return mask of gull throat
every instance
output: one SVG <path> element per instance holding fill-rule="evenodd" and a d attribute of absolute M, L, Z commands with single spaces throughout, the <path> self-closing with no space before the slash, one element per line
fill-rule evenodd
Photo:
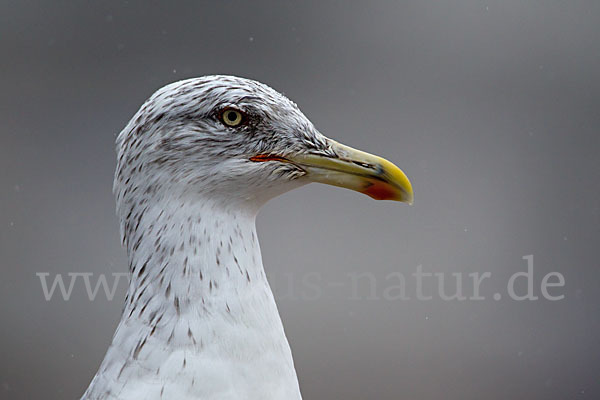
<path fill-rule="evenodd" d="M 170 198 L 143 209 L 126 214 L 137 220 L 127 235 L 126 244 L 130 265 L 131 279 L 123 315 L 105 359 L 84 398 L 130 399 L 144 392 L 144 399 L 175 398 L 238 398 L 251 394 L 250 398 L 275 398 L 301 399 L 290 350 L 270 287 L 265 275 L 255 228 L 255 212 L 241 208 L 230 208 L 208 201 L 190 203 L 176 198 Z"/>

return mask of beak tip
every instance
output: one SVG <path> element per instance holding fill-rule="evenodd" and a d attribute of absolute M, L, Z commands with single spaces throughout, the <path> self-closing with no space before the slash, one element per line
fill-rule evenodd
<path fill-rule="evenodd" d="M 402 201 L 405 203 L 410 206 L 414 205 L 414 198 L 415 197 L 411 196 L 410 197 Z"/>
<path fill-rule="evenodd" d="M 412 192 L 408 193 L 402 193 L 402 195 L 396 200 L 398 201 L 406 204 L 410 206 L 414 205 L 414 196 Z"/>
<path fill-rule="evenodd" d="M 410 192 L 408 192 L 406 197 L 404 200 L 404 202 L 410 206 L 414 205 L 414 195 L 411 186 Z"/>

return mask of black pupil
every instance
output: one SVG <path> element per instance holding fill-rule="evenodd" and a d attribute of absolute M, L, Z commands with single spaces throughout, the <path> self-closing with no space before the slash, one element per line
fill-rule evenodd
<path fill-rule="evenodd" d="M 237 117 L 237 114 L 235 112 L 231 111 L 227 113 L 227 119 L 232 122 L 236 121 Z"/>

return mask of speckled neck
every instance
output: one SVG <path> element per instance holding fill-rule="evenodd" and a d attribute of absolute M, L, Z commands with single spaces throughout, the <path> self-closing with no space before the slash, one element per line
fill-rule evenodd
<path fill-rule="evenodd" d="M 144 208 L 141 217 L 132 212 L 138 220 L 128 234 L 126 243 L 132 275 L 123 315 L 105 359 L 88 392 L 119 388 L 122 399 L 129 387 L 139 389 L 139 384 L 148 384 L 158 398 L 210 398 L 223 391 L 257 394 L 248 398 L 299 399 L 300 395 L 290 350 L 272 294 L 265 275 L 255 228 L 255 213 L 232 209 L 208 202 L 180 203 L 174 198 Z M 183 386 L 194 395 L 190 397 L 183 396 L 180 391 Z M 263 388 L 256 382 L 267 382 Z M 165 396 L 165 392 L 171 393 L 174 397 Z"/>
<path fill-rule="evenodd" d="M 255 226 L 255 213 L 240 209 L 236 210 L 209 202 L 201 202 L 178 204 L 177 200 L 169 199 L 153 207 L 147 208 L 136 229 L 129 233 L 127 247 L 132 275 L 127 307 L 135 308 L 145 299 L 154 300 L 163 294 L 163 301 L 171 302 L 180 309 L 187 304 L 206 303 L 219 298 L 229 290 L 234 290 L 230 295 L 240 294 L 256 285 L 267 286 Z"/>

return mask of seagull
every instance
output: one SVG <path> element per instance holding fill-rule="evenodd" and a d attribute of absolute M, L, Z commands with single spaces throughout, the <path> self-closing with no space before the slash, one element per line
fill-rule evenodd
<path fill-rule="evenodd" d="M 156 400 L 160 399 L 247 400 L 291 400 L 302 399 L 291 352 L 270 286 L 265 275 L 255 227 L 255 218 L 261 206 L 271 198 L 310 182 L 318 182 L 351 189 L 378 199 L 413 203 L 413 191 L 410 181 L 400 169 L 387 160 L 343 145 L 322 135 L 292 101 L 265 84 L 235 76 L 213 75 L 179 81 L 159 89 L 141 107 L 116 139 L 117 161 L 114 186 L 122 243 L 127 252 L 131 276 L 122 316 L 105 357 L 82 399 L 89 400 Z"/>

